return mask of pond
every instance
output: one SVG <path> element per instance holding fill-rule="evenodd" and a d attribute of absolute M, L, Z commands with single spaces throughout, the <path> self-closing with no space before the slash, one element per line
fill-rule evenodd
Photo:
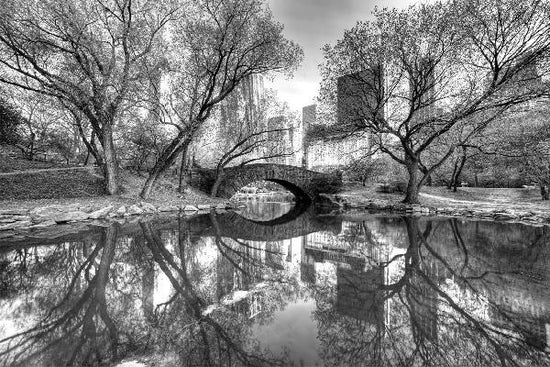
<path fill-rule="evenodd" d="M 318 214 L 311 209 L 301 210 L 265 208 L 265 214 L 256 207 L 247 210 L 248 218 L 235 213 L 213 214 L 191 217 L 156 217 L 123 225 L 66 227 L 58 234 L 31 233 L 27 236 L 0 240 L 0 366 L 6 366 L 342 366 L 550 366 L 550 227 L 455 219 L 359 214 L 336 216 Z"/>

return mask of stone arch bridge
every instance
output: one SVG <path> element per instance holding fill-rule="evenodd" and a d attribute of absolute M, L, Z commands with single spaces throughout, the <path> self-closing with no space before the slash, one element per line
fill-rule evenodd
<path fill-rule="evenodd" d="M 230 198 L 243 187 L 251 183 L 258 181 L 267 181 L 274 182 L 281 185 L 296 196 L 297 200 L 304 200 L 308 201 L 313 200 L 321 193 L 335 193 L 342 185 L 342 180 L 341 175 L 334 175 L 312 171 L 299 167 L 280 164 L 250 164 L 250 165 L 230 167 L 224 169 L 222 179 L 216 196 Z M 211 169 L 197 168 L 191 172 L 190 185 L 193 187 L 210 194 L 215 181 L 215 170 Z"/>

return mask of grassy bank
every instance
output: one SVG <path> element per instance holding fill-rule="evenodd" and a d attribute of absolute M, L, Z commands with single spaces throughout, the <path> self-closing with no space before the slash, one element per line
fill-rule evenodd
<path fill-rule="evenodd" d="M 491 217 L 502 219 L 508 217 L 507 219 L 514 219 L 531 218 L 525 221 L 535 221 L 541 223 L 550 221 L 550 201 L 542 201 L 539 190 L 534 188 L 475 188 L 467 187 L 459 188 L 457 192 L 453 192 L 443 187 L 424 187 L 420 194 L 420 206 L 431 209 L 430 212 L 449 214 L 455 216 L 468 216 Z M 357 209 L 393 208 L 398 209 L 406 207 L 401 203 L 405 194 L 395 193 L 378 193 L 375 185 L 363 187 L 354 185 L 346 187 L 337 195 L 335 202 L 339 202 L 345 207 Z"/>
<path fill-rule="evenodd" d="M 0 208 L 9 210 L 16 209 L 28 209 L 56 205 L 79 207 L 99 208 L 111 204 L 116 206 L 133 204 L 144 201 L 138 195 L 145 180 L 145 176 L 140 176 L 127 171 L 121 171 L 121 183 L 122 189 L 120 195 L 111 196 L 103 194 L 102 178 L 95 173 L 85 170 L 76 170 L 74 171 L 62 171 L 27 173 L 0 177 Z M 150 198 L 146 201 L 158 206 L 167 205 L 177 205 L 175 206 L 219 203 L 227 201 L 219 198 L 212 198 L 205 194 L 192 189 L 187 190 L 183 195 L 178 192 L 176 179 L 168 177 L 160 179 Z"/>

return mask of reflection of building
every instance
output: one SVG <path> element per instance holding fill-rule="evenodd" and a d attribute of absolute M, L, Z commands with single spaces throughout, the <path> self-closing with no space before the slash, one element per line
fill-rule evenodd
<path fill-rule="evenodd" d="M 385 305 L 381 288 L 384 284 L 384 267 L 376 267 L 367 271 L 356 271 L 342 267 L 337 267 L 337 294 L 335 310 L 342 315 L 353 317 L 354 319 L 367 321 L 371 325 L 383 326 L 385 319 Z"/>

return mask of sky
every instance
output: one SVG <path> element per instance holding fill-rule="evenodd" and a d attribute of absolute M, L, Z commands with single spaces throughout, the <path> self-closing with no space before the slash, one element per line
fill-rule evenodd
<path fill-rule="evenodd" d="M 292 109 L 299 110 L 303 107 L 314 103 L 321 82 L 318 65 L 322 63 L 323 57 L 321 50 L 322 46 L 328 43 L 333 44 L 342 37 L 345 30 L 354 26 L 358 20 L 366 20 L 370 18 L 371 12 L 375 7 L 403 8 L 415 2 L 414 0 L 267 0 L 275 19 L 284 25 L 284 33 L 287 38 L 297 42 L 304 50 L 304 60 L 292 79 L 287 79 L 283 76 L 276 77 L 272 82 L 267 81 L 265 86 L 278 90 L 278 95 L 281 101 L 286 101 Z"/>

